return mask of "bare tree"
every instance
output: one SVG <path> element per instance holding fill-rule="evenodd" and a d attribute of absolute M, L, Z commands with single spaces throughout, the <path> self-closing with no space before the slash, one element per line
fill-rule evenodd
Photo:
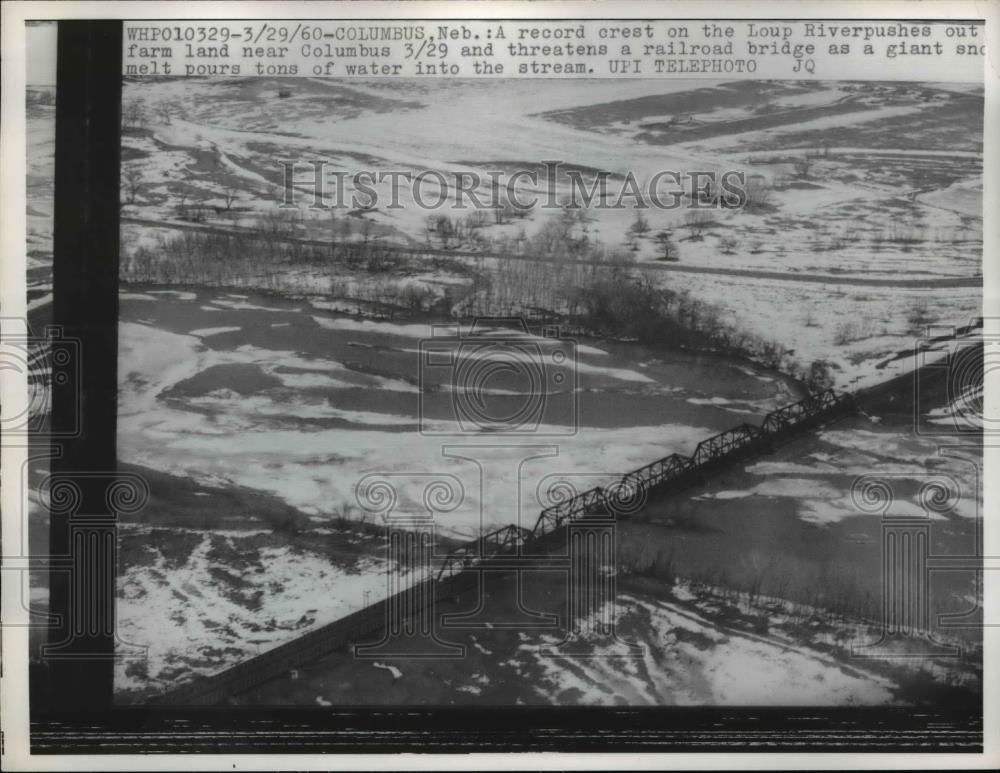
<path fill-rule="evenodd" d="M 171 99 L 163 99 L 156 104 L 155 109 L 155 113 L 162 123 L 169 125 L 171 124 L 173 115 L 180 112 L 181 107 L 178 101 Z"/>
<path fill-rule="evenodd" d="M 335 244 L 337 240 L 338 224 L 336 209 L 332 207 L 328 211 L 329 219 L 331 246 Z"/>
<path fill-rule="evenodd" d="M 651 229 L 648 221 L 641 210 L 636 210 L 636 217 L 629 230 L 637 236 L 642 236 L 648 233 Z"/>
<path fill-rule="evenodd" d="M 508 219 L 509 213 L 508 209 L 509 204 L 505 197 L 501 194 L 499 182 L 494 180 L 491 187 L 492 195 L 491 200 L 495 225 L 502 225 Z"/>
<path fill-rule="evenodd" d="M 187 189 L 181 189 L 178 195 L 178 201 L 177 210 L 178 214 L 181 219 L 187 219 L 188 213 L 187 201 L 189 196 Z"/>
<path fill-rule="evenodd" d="M 231 180 L 227 179 L 223 184 L 222 196 L 225 206 L 226 213 L 230 211 L 234 202 L 238 199 L 238 189 Z"/>
<path fill-rule="evenodd" d="M 144 99 L 139 97 L 127 99 L 123 104 L 122 109 L 122 114 L 123 126 L 126 131 L 136 131 L 145 127 L 148 119 L 148 113 Z"/>
<path fill-rule="evenodd" d="M 811 391 L 815 392 L 830 388 L 834 385 L 835 379 L 832 371 L 834 366 L 829 361 L 820 359 L 821 360 L 814 360 L 810 365 L 809 372 L 807 378 L 807 383 Z"/>
<path fill-rule="evenodd" d="M 400 299 L 402 303 L 412 310 L 421 311 L 428 307 L 433 300 L 433 293 L 426 287 L 418 284 L 410 283 L 403 288 Z"/>
<path fill-rule="evenodd" d="M 122 187 L 128 198 L 127 204 L 134 204 L 137 196 L 142 186 L 142 175 L 141 171 L 137 165 L 133 163 L 127 163 L 122 166 Z"/>
<path fill-rule="evenodd" d="M 793 164 L 796 174 L 801 178 L 808 178 L 813 162 L 813 158 L 811 154 L 807 153 L 805 155 L 796 159 Z"/>
<path fill-rule="evenodd" d="M 771 183 L 763 176 L 755 175 L 746 180 L 745 188 L 746 200 L 744 205 L 746 210 L 752 210 L 764 207 L 770 199 L 773 187 Z"/>
<path fill-rule="evenodd" d="M 656 234 L 655 239 L 662 253 L 662 259 L 668 261 L 675 261 L 679 260 L 678 250 L 674 242 L 672 233 L 668 230 L 661 230 Z"/>
<path fill-rule="evenodd" d="M 690 212 L 685 215 L 684 221 L 684 225 L 690 230 L 689 241 L 701 241 L 703 238 L 703 231 L 711 221 L 711 216 L 706 213 L 696 212 Z"/>
<path fill-rule="evenodd" d="M 425 223 L 425 228 L 429 242 L 432 235 L 437 237 L 441 245 L 442 249 L 447 249 L 451 246 L 452 240 L 456 238 L 458 234 L 454 222 L 446 215 L 432 215 L 428 217 Z"/>
<path fill-rule="evenodd" d="M 734 254 L 739 245 L 739 240 L 732 236 L 725 236 L 720 241 L 720 245 L 724 254 Z"/>
<path fill-rule="evenodd" d="M 488 223 L 488 216 L 486 211 L 482 209 L 476 209 L 465 216 L 464 221 L 466 226 L 470 231 L 485 227 Z"/>
<path fill-rule="evenodd" d="M 300 210 L 294 209 L 282 209 L 278 208 L 265 210 L 258 214 L 254 228 L 255 232 L 274 240 L 285 240 L 294 236 L 299 227 L 301 216 Z"/>

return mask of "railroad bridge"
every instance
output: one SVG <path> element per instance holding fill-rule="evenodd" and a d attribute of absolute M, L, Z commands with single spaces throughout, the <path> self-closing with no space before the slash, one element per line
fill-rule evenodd
<path fill-rule="evenodd" d="M 390 561 L 390 566 L 407 566 L 411 574 L 405 580 L 402 568 L 390 569 L 389 597 L 212 676 L 200 678 L 160 697 L 156 704 L 215 704 L 323 655 L 352 645 L 357 657 L 390 657 L 395 652 L 411 657 L 463 657 L 464 647 L 442 640 L 439 628 L 472 628 L 486 626 L 482 603 L 489 580 L 514 573 L 516 583 L 499 586 L 519 600 L 522 574 L 541 569 L 556 569 L 568 572 L 568 635 L 576 632 L 571 626 L 584 626 L 616 637 L 613 619 L 608 620 L 606 611 L 615 597 L 615 573 L 607 570 L 615 558 L 615 523 L 638 512 L 654 498 L 673 493 L 703 481 L 707 474 L 744 458 L 767 452 L 790 436 L 855 411 L 852 395 L 828 389 L 766 414 L 759 427 L 745 423 L 702 440 L 690 456 L 673 453 L 630 472 L 609 486 L 591 488 L 541 510 L 531 529 L 514 524 L 503 526 L 451 550 L 435 567 L 433 517 L 387 519 L 389 545 L 408 560 Z M 438 601 L 457 598 L 476 591 L 481 603 L 473 613 L 446 615 L 439 626 L 435 609 Z M 524 613 L 508 625 L 556 628 L 555 616 L 531 613 L 517 603 L 508 606 Z M 372 644 L 355 644 L 380 630 L 383 638 Z"/>

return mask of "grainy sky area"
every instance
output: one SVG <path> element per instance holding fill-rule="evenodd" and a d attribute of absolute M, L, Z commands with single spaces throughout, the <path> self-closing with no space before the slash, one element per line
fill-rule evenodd
<path fill-rule="evenodd" d="M 57 24 L 53 22 L 28 22 L 26 30 L 26 84 L 31 85 L 54 85 L 56 81 L 56 50 Z"/>

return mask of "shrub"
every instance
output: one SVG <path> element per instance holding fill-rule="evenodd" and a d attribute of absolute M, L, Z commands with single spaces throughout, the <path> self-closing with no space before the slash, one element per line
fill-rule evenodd
<path fill-rule="evenodd" d="M 629 229 L 631 233 L 641 236 L 649 232 L 651 229 L 648 221 L 641 210 L 636 210 L 636 217 Z"/>
<path fill-rule="evenodd" d="M 751 211 L 763 208 L 768 204 L 773 188 L 772 184 L 765 178 L 756 174 L 746 180 L 745 189 L 746 199 L 744 205 L 744 210 Z"/>
<path fill-rule="evenodd" d="M 820 359 L 812 362 L 809 367 L 809 371 L 806 379 L 806 383 L 810 391 L 815 392 L 821 391 L 829 388 L 834 385 L 834 379 L 832 371 L 832 365 L 829 361 Z"/>
<path fill-rule="evenodd" d="M 916 332 L 921 331 L 929 325 L 936 321 L 936 316 L 930 309 L 927 302 L 921 298 L 913 307 L 909 312 L 907 316 L 907 321 L 911 331 Z"/>

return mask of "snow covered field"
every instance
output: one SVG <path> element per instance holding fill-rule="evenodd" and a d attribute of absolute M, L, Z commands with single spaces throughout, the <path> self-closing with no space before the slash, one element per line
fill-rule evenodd
<path fill-rule="evenodd" d="M 364 557 L 347 567 L 335 565 L 328 556 L 288 546 L 276 546 L 270 529 L 257 531 L 213 529 L 183 533 L 191 539 L 186 557 L 166 559 L 164 544 L 177 537 L 151 527 L 123 525 L 121 539 L 126 544 L 145 543 L 145 563 L 131 563 L 121 567 L 118 580 L 117 629 L 122 660 L 117 663 L 116 688 L 122 698 L 130 699 L 166 691 L 198 674 L 209 674 L 284 642 L 302 632 L 333 621 L 385 595 L 386 562 L 377 556 Z"/>
<path fill-rule="evenodd" d="M 976 684 L 976 666 L 951 660 L 915 663 L 853 659 L 846 654 L 852 643 L 863 644 L 878 638 L 871 627 L 801 609 L 792 612 L 772 602 L 733 602 L 706 588 L 685 583 L 673 585 L 631 578 L 615 598 L 614 608 L 600 611 L 616 619 L 615 636 L 588 634 L 567 638 L 562 631 L 505 630 L 495 627 L 446 633 L 447 640 L 465 645 L 466 653 L 461 659 L 429 661 L 401 658 L 363 662 L 339 653 L 291 672 L 290 677 L 275 679 L 240 696 L 241 705 L 446 705 L 723 706 L 800 705 L 861 706 L 909 702 L 932 682 L 931 672 L 954 687 L 953 699 L 961 695 L 961 686 Z M 533 609 L 549 609 L 559 581 L 536 581 L 528 592 Z"/>
<path fill-rule="evenodd" d="M 126 99 L 142 96 L 151 110 L 146 129 L 124 137 L 143 182 L 124 215 L 175 223 L 179 201 L 223 209 L 207 221 L 247 226 L 255 213 L 272 207 L 282 185 L 283 160 L 320 159 L 349 176 L 345 193 L 352 194 L 350 175 L 364 169 L 446 173 L 539 168 L 544 161 L 560 160 L 582 170 L 605 170 L 619 176 L 631 172 L 642 185 L 658 171 L 736 170 L 767 189 L 761 205 L 736 211 L 646 210 L 646 231 L 633 232 L 637 214 L 630 208 L 590 208 L 580 235 L 593 244 L 624 250 L 640 262 L 656 262 L 661 252 L 655 237 L 663 228 L 672 232 L 679 255 L 678 270 L 655 277 L 666 289 L 686 290 L 727 310 L 751 333 L 770 335 L 779 319 L 780 339 L 804 364 L 827 359 L 837 385 L 848 389 L 880 376 L 874 369 L 883 351 L 909 347 L 928 324 L 962 325 L 979 312 L 982 292 L 974 285 L 982 263 L 982 93 L 974 89 L 940 88 L 934 84 L 655 82 L 482 81 L 428 82 L 284 80 L 290 96 L 277 100 L 278 81 L 246 80 L 239 82 L 198 81 L 127 84 Z M 341 214 L 335 226 L 321 213 L 306 213 L 302 232 L 313 237 L 358 240 L 366 228 L 388 243 L 425 245 L 427 211 L 416 205 L 410 188 L 402 186 L 398 206 L 388 206 L 388 184 L 375 186 L 383 198 L 373 210 Z M 526 218 L 480 226 L 477 237 L 492 241 L 529 239 L 559 213 L 535 210 Z M 686 266 L 725 270 L 800 273 L 830 278 L 812 283 L 683 273 Z M 128 250 L 149 243 L 156 230 L 128 224 L 124 232 Z M 867 281 L 925 281 L 909 287 L 839 287 L 836 280 Z M 312 200 L 309 186 L 299 187 L 303 208 Z M 562 178 L 556 196 L 563 199 L 571 188 Z M 314 292 L 332 291 L 325 279 L 312 287 Z M 968 286 L 937 285 L 955 279 L 971 280 Z M 542 188 L 522 182 L 523 193 Z"/>

